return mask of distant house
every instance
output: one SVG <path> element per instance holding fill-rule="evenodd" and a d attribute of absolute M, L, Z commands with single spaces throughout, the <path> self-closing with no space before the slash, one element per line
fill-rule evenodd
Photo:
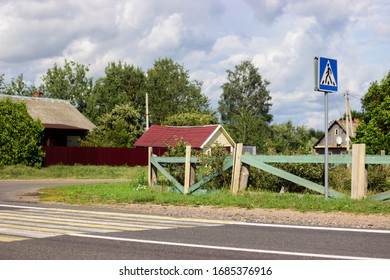
<path fill-rule="evenodd" d="M 39 97 L 27 97 L 4 95 L 0 95 L 0 98 L 9 98 L 15 102 L 25 102 L 27 107 L 28 112 L 33 119 L 40 119 L 44 127 L 44 137 L 42 143 L 43 146 L 77 146 L 81 138 L 86 136 L 87 133 L 95 128 L 95 125 L 83 115 L 72 105 L 67 101 L 58 99 L 54 99 Z"/>
<path fill-rule="evenodd" d="M 175 146 L 178 140 L 183 140 L 194 148 L 201 149 L 206 153 L 210 146 L 217 143 L 227 148 L 232 153 L 235 143 L 231 137 L 221 125 L 190 126 L 168 126 L 152 125 L 134 144 L 135 147 L 152 147 L 156 149 L 164 149 L 168 146 Z"/>
<path fill-rule="evenodd" d="M 348 149 L 347 148 L 347 125 L 345 120 L 334 120 L 330 125 L 328 129 L 328 150 L 330 154 L 346 154 Z M 315 152 L 318 154 L 324 154 L 325 146 L 325 136 L 324 136 L 318 140 L 314 146 Z M 354 120 L 352 123 L 352 129 L 353 130 L 349 129 L 349 138 L 352 139 L 355 134 L 357 125 L 358 125 L 358 120 Z M 349 145 L 351 146 L 351 141 L 349 141 Z"/>

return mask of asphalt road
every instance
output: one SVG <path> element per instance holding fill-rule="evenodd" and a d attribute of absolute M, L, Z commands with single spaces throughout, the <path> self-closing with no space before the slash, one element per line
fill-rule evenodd
<path fill-rule="evenodd" d="M 82 207 L 56 206 L 36 203 L 25 204 L 11 198 L 12 191 L 1 185 L 0 190 L 0 227 L 0 259 L 7 260 L 47 260 L 78 260 L 82 259 L 95 260 L 170 260 L 174 259 L 189 260 L 229 260 L 238 259 L 242 260 L 325 259 L 368 259 L 373 258 L 390 259 L 390 231 L 376 230 L 306 227 L 233 222 L 169 217 L 162 215 L 156 216 L 131 213 L 123 211 Z M 16 187 L 18 191 L 33 190 L 42 183 L 35 182 L 30 185 Z"/>

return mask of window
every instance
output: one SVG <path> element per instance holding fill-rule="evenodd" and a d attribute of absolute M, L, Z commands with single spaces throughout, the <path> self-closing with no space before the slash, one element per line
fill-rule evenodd
<path fill-rule="evenodd" d="M 339 135 L 339 129 L 337 127 L 335 130 L 335 135 Z"/>

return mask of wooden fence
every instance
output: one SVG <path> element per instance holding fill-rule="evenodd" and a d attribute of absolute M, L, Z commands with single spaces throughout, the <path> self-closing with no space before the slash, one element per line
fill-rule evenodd
<path fill-rule="evenodd" d="M 319 193 L 324 194 L 325 190 L 323 186 L 300 177 L 270 165 L 267 163 L 324 163 L 324 155 L 279 156 L 272 156 L 258 155 L 254 156 L 242 155 L 242 144 L 236 144 L 234 156 L 226 157 L 225 159 L 223 171 L 232 168 L 231 192 L 235 194 L 240 190 L 244 190 L 248 181 L 249 173 L 249 167 L 257 168 L 312 190 Z M 191 156 L 190 146 L 187 146 L 186 157 L 158 157 L 152 155 L 153 151 L 149 148 L 149 164 L 148 181 L 151 186 L 156 185 L 157 181 L 157 172 L 160 171 L 174 186 L 177 191 L 184 194 L 198 192 L 201 186 L 208 182 L 219 174 L 216 173 L 203 178 L 197 182 L 193 179 L 195 170 L 193 166 L 199 163 L 199 159 Z M 390 164 L 390 156 L 385 156 L 365 155 L 365 144 L 353 145 L 352 155 L 329 155 L 329 163 L 334 164 L 351 164 L 352 181 L 351 186 L 351 197 L 357 199 L 361 199 L 367 195 L 367 173 L 365 168 L 367 164 Z M 163 163 L 181 163 L 185 164 L 185 176 L 184 185 L 181 184 L 163 168 Z M 390 199 L 390 190 L 370 197 L 371 199 L 380 200 L 386 200 Z M 329 188 L 329 196 L 335 198 L 345 197 L 345 195 Z"/>
<path fill-rule="evenodd" d="M 49 147 L 47 146 L 42 148 L 46 155 L 43 162 L 43 166 L 58 165 L 58 164 L 69 165 L 73 165 L 77 164 L 84 165 L 98 165 L 121 166 L 148 166 L 148 148 L 118 148 L 96 147 Z M 165 149 L 154 149 L 152 152 L 160 156 L 167 150 Z"/>

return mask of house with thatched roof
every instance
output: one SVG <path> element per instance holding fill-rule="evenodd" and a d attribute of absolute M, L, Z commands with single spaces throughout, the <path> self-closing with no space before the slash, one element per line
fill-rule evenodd
<path fill-rule="evenodd" d="M 28 112 L 33 119 L 40 119 L 44 127 L 44 136 L 42 144 L 44 146 L 77 146 L 81 138 L 86 136 L 87 133 L 95 128 L 95 125 L 66 100 L 55 99 L 39 97 L 28 97 L 4 95 L 0 95 L 0 99 L 10 98 L 14 102 L 25 102 L 27 107 Z"/>

